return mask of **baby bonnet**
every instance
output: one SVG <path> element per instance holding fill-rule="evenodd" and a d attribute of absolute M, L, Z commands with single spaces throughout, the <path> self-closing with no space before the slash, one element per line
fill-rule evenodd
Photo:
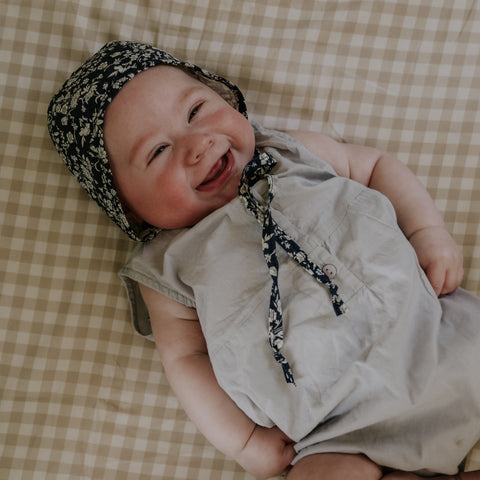
<path fill-rule="evenodd" d="M 57 150 L 71 172 L 86 191 L 118 226 L 131 238 L 137 241 L 146 241 L 151 239 L 158 233 L 159 229 L 148 224 L 138 225 L 129 222 L 123 210 L 115 187 L 104 144 L 103 131 L 104 114 L 107 107 L 124 85 L 136 75 L 151 67 L 162 65 L 174 66 L 182 69 L 217 92 L 231 105 L 247 117 L 244 98 L 240 90 L 228 80 L 207 71 L 191 63 L 182 61 L 159 49 L 149 45 L 126 41 L 115 41 L 106 44 L 73 73 L 50 102 L 48 109 L 48 127 L 51 138 Z"/>

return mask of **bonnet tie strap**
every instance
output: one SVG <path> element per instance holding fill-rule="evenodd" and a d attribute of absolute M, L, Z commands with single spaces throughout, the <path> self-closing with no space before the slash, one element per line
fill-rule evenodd
<path fill-rule="evenodd" d="M 291 368 L 286 358 L 281 351 L 284 341 L 282 311 L 278 281 L 279 266 L 276 251 L 276 243 L 280 245 L 291 258 L 316 280 L 327 288 L 330 292 L 332 304 L 335 314 L 339 316 L 346 311 L 345 304 L 338 294 L 338 287 L 326 273 L 316 264 L 310 260 L 308 256 L 292 238 L 283 230 L 279 226 L 271 216 L 271 204 L 276 192 L 276 185 L 270 172 L 277 162 L 266 151 L 260 154 L 256 152 L 255 156 L 245 167 L 239 189 L 239 195 L 247 210 L 254 215 L 262 227 L 262 248 L 272 282 L 269 310 L 268 338 L 275 359 L 282 367 L 286 382 L 295 384 Z M 260 202 L 253 193 L 251 188 L 259 179 L 266 179 L 268 183 L 268 196 L 264 204 Z"/>

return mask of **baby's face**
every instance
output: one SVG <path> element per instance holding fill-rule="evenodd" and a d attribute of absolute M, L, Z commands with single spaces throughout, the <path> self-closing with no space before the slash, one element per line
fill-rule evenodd
<path fill-rule="evenodd" d="M 226 204 L 236 196 L 243 169 L 253 156 L 255 145 L 254 133 L 249 121 L 210 88 L 175 67 L 161 66 L 148 69 L 135 77 L 125 85 L 106 110 L 104 126 L 104 139 L 117 190 L 124 206 L 137 220 L 143 220 L 157 227 L 169 229 L 191 226 L 215 210 Z"/>

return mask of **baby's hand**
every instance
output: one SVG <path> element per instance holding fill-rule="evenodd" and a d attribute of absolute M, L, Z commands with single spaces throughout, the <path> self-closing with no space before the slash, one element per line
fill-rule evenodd
<path fill-rule="evenodd" d="M 440 226 L 423 228 L 415 233 L 409 239 L 416 252 L 420 265 L 424 270 L 434 290 L 437 295 L 450 293 L 459 287 L 463 277 L 463 260 L 461 252 L 457 245 L 446 229 Z"/>
<path fill-rule="evenodd" d="M 295 455 L 292 440 L 285 435 L 278 427 L 267 428 L 256 425 L 252 434 L 243 449 L 235 459 L 245 470 L 257 478 L 270 478 L 282 474 L 289 466 Z"/>

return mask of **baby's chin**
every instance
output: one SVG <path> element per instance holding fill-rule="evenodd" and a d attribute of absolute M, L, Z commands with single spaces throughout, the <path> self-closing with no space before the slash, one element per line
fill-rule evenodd
<path fill-rule="evenodd" d="M 238 197 L 239 192 L 239 187 L 243 171 L 243 168 L 237 168 L 229 180 L 228 184 L 222 189 L 207 200 L 204 200 L 204 205 L 198 209 L 196 213 L 192 212 L 188 215 L 182 216 L 172 216 L 169 218 L 150 218 L 151 222 L 142 220 L 143 223 L 149 226 L 153 226 L 162 230 L 172 230 L 186 228 L 190 228 L 206 218 L 215 211 L 225 206 Z"/>

